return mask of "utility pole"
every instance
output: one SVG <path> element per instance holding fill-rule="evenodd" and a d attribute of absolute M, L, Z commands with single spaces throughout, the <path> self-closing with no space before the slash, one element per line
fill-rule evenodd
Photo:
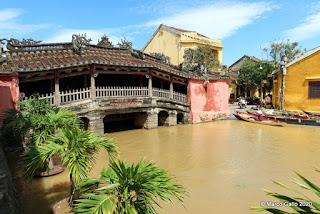
<path fill-rule="evenodd" d="M 285 97 L 284 93 L 285 85 L 286 66 L 287 60 L 288 60 L 286 56 L 282 56 L 281 58 L 280 67 L 282 78 L 280 96 L 280 110 L 283 110 L 284 108 L 284 101 Z"/>

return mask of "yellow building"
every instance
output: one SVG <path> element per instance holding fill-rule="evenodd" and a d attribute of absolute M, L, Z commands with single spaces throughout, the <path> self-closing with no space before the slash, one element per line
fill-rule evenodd
<path fill-rule="evenodd" d="M 246 61 L 250 60 L 257 63 L 261 62 L 261 60 L 253 56 L 244 55 L 244 56 L 239 59 L 231 65 L 230 64 L 228 75 L 229 76 L 231 80 L 231 84 L 229 86 L 229 91 L 230 101 L 234 101 L 236 99 L 241 96 L 244 97 L 259 97 L 259 87 L 255 86 L 250 87 L 247 92 L 245 94 L 245 90 L 239 86 L 238 85 L 238 81 L 239 71 L 241 67 Z"/>
<path fill-rule="evenodd" d="M 284 108 L 288 110 L 300 110 L 315 111 L 320 112 L 320 46 L 305 53 L 295 60 L 289 63 L 285 67 L 284 72 L 284 81 L 285 85 L 284 94 Z M 280 92 L 282 85 L 282 70 L 279 69 L 273 72 L 273 103 L 276 108 L 280 108 Z"/>
<path fill-rule="evenodd" d="M 170 58 L 172 65 L 178 65 L 182 63 L 184 54 L 186 49 L 193 48 L 201 46 L 209 45 L 219 61 L 222 66 L 222 51 L 223 47 L 220 40 L 214 40 L 207 37 L 194 31 L 189 31 L 176 28 L 168 26 L 161 24 L 142 50 L 144 52 L 149 54 L 154 52 L 158 53 L 162 53 Z"/>

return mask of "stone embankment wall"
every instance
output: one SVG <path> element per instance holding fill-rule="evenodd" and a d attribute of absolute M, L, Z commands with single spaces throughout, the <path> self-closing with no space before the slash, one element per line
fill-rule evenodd
<path fill-rule="evenodd" d="M 1 147 L 0 150 L 0 214 L 17 214 L 19 213 L 18 202 L 16 192 L 13 181 L 7 162 L 5 155 Z"/>

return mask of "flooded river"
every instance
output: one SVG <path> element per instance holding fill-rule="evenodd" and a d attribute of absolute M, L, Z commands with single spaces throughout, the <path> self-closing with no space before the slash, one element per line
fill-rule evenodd
<path fill-rule="evenodd" d="M 179 204 L 164 206 L 166 213 L 174 214 L 195 213 L 235 213 L 239 214 L 258 213 L 255 211 L 249 211 L 249 206 L 259 206 L 260 201 L 275 201 L 272 197 L 266 196 L 262 189 L 268 189 L 283 193 L 287 192 L 272 183 L 272 179 L 289 185 L 292 178 L 297 177 L 293 172 L 294 169 L 320 185 L 320 174 L 314 171 L 313 166 L 320 166 L 320 127 L 310 126 L 287 125 L 286 127 L 280 127 L 266 126 L 234 120 L 222 120 L 214 122 L 191 125 L 181 125 L 170 127 L 162 127 L 152 130 L 132 130 L 108 134 L 115 139 L 119 145 L 121 153 L 121 159 L 131 162 L 137 162 L 143 157 L 149 160 L 153 160 L 158 166 L 168 169 L 170 173 L 175 175 L 191 192 L 191 197 L 185 200 L 186 210 Z M 69 195 L 69 178 L 66 172 L 56 176 L 34 180 L 33 185 L 25 184 L 19 187 L 21 192 L 21 202 L 22 213 L 50 213 L 49 207 L 57 201 Z M 98 156 L 97 163 L 90 176 L 98 177 L 102 167 L 107 165 L 107 153 L 103 151 Z"/>

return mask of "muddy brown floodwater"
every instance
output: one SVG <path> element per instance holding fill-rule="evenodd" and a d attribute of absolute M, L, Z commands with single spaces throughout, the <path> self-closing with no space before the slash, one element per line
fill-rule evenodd
<path fill-rule="evenodd" d="M 320 127 L 291 125 L 284 127 L 265 126 L 234 120 L 223 120 L 208 123 L 189 125 L 181 125 L 170 127 L 161 127 L 151 130 L 131 130 L 108 134 L 115 139 L 119 145 L 121 153 L 121 159 L 131 162 L 137 162 L 144 156 L 149 160 L 153 160 L 158 166 L 168 169 L 170 173 L 175 175 L 191 192 L 191 197 L 185 200 L 186 211 L 180 204 L 170 205 L 163 205 L 167 213 L 173 214 L 196 213 L 235 213 L 239 214 L 258 213 L 254 211 L 249 211 L 249 206 L 259 206 L 260 201 L 275 201 L 272 197 L 266 196 L 262 189 L 268 189 L 283 193 L 288 192 L 273 184 L 272 179 L 289 185 L 291 179 L 297 177 L 293 172 L 294 169 L 320 185 L 319 173 L 314 171 L 313 166 L 320 166 Z M 59 200 L 69 195 L 69 175 L 65 172 L 56 176 L 34 180 L 32 184 L 23 184 L 19 193 L 22 199 L 20 202 L 23 213 L 41 214 L 50 213 L 50 206 Z M 106 151 L 100 151 L 95 168 L 90 175 L 98 178 L 101 168 L 107 165 L 108 157 Z"/>

